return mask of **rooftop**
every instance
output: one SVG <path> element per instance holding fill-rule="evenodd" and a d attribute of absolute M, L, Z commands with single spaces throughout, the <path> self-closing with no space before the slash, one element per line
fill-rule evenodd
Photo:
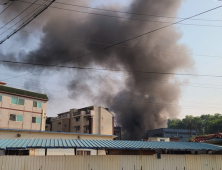
<path fill-rule="evenodd" d="M 188 132 L 192 131 L 192 133 L 196 133 L 196 130 L 192 129 L 194 130 L 186 129 L 180 129 L 166 128 L 160 128 L 158 129 L 148 130 L 148 132 L 159 130 L 168 131 L 168 132 L 171 131 L 177 131 L 184 132 Z"/>
<path fill-rule="evenodd" d="M 179 142 L 155 142 L 133 141 L 128 141 L 106 140 L 86 140 L 66 139 L 1 139 L 0 142 L 0 149 L 6 150 L 9 149 L 18 149 L 41 148 L 43 149 L 48 148 L 69 148 L 96 149 L 114 149 L 137 150 L 164 150 L 185 151 L 222 151 L 222 147 L 220 147 L 203 143 L 199 143 Z"/>
<path fill-rule="evenodd" d="M 222 133 L 219 132 L 215 134 L 211 134 L 203 136 L 198 136 L 193 139 L 194 142 L 203 142 L 213 139 L 222 139 Z"/>
<path fill-rule="evenodd" d="M 25 97 L 36 99 L 47 101 L 48 101 L 48 98 L 46 94 L 43 94 L 29 91 L 15 88 L 6 86 L 2 84 L 0 86 L 0 93 L 2 93 L 14 95 Z"/>

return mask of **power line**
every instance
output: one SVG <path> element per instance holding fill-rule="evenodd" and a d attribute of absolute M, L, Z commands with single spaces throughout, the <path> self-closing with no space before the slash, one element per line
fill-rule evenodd
<path fill-rule="evenodd" d="M 1 13 L 0 11 L 0 15 L 6 11 L 14 2 L 13 0 Z"/>
<path fill-rule="evenodd" d="M 174 82 L 166 80 L 162 80 L 154 79 L 143 77 L 135 77 L 135 79 L 144 79 L 148 81 L 149 82 L 159 83 L 172 84 L 177 85 L 188 86 L 200 88 L 217 89 L 215 90 L 219 89 L 222 89 L 222 85 L 205 84 L 195 83 L 188 83 L 178 82 Z M 68 85 L 63 85 L 53 82 L 53 83 L 42 81 L 37 81 L 42 83 L 45 84 L 49 84 L 62 86 L 66 86 Z M 30 80 L 26 78 L 25 78 L 21 78 L 19 79 Z M 125 77 L 122 78 L 131 77 L 133 76 L 131 76 L 127 76 Z M 14 82 L 16 81 L 10 80 L 8 80 Z"/>
<path fill-rule="evenodd" d="M 24 22 L 17 28 L 16 29 L 16 30 L 11 33 L 6 37 L 2 40 L 1 39 L 0 44 L 2 44 L 4 42 L 16 33 L 27 25 L 34 19 L 38 16 L 50 6 L 55 0 L 52 0 L 51 2 L 47 4 L 41 9 L 35 13 L 29 18 Z M 22 21 L 24 19 L 23 17 Z M 29 14 L 26 16 L 27 17 Z"/>
<path fill-rule="evenodd" d="M 187 18 L 173 23 L 159 28 L 153 30 L 139 35 L 126 40 L 124 40 L 120 42 L 114 44 L 100 49 L 86 54 L 82 55 L 78 57 L 72 58 L 74 59 L 67 60 L 63 62 L 59 63 L 62 64 L 63 64 L 79 58 L 85 57 L 96 53 L 101 52 L 108 49 L 119 45 L 127 42 L 144 36 L 158 31 L 174 25 L 179 23 L 190 19 L 201 15 L 217 9 L 222 7 L 222 5 L 217 7 L 216 7 L 198 14 L 192 16 Z M 28 73 L 14 77 L 10 78 L 10 79 L 26 75 L 31 74 L 34 72 L 30 72 Z M 174 74 L 172 73 L 157 73 L 156 71 L 156 74 Z M 56 66 L 60 65 L 58 64 L 56 65 L 54 66 Z M 41 70 L 36 70 L 38 71 L 42 70 L 40 69 Z"/>
<path fill-rule="evenodd" d="M 152 53 L 164 53 L 175 54 L 182 55 L 197 56 L 203 57 L 218 58 L 222 58 L 222 56 L 220 56 L 207 55 L 195 54 L 183 53 L 168 51 L 153 51 L 152 49 Z M 88 43 L 102 45 L 111 45 L 113 44 L 100 42 L 95 41 L 83 40 L 74 38 L 66 37 L 65 38 L 76 41 L 86 43 Z M 120 46 L 115 46 L 119 48 L 124 48 L 135 49 L 142 50 L 140 49 L 144 47 L 137 46 L 139 47 L 134 47 L 119 45 Z M 39 32 L 27 31 L 23 30 L 19 32 L 21 32 L 30 33 L 28 34 L 33 34 L 44 35 L 44 33 Z M 4 29 L 8 29 L 15 30 L 15 29 L 8 28 L 4 28 Z"/>
<path fill-rule="evenodd" d="M 178 104 L 174 103 L 160 102 L 155 102 L 143 101 L 145 100 L 141 101 L 137 100 L 133 99 L 134 100 L 130 99 L 131 100 L 127 99 L 123 99 L 114 97 L 103 97 L 99 99 L 104 99 L 112 101 L 122 101 L 132 103 L 140 103 L 152 105 L 164 105 L 172 107 L 174 106 L 176 107 L 180 106 L 183 107 L 194 108 L 199 107 L 201 106 L 185 105 L 179 105 L 179 102 Z M 70 92 L 64 91 L 58 91 L 43 89 L 39 89 L 42 90 L 52 91 L 55 92 L 65 94 L 65 93 L 70 94 Z M 86 95 L 82 93 L 74 93 L 74 95 L 79 95 L 93 97 L 90 95 Z M 199 105 L 197 104 L 203 105 L 199 103 L 195 103 L 195 104 Z M 216 107 L 221 108 L 221 106 L 216 106 Z M 213 107 L 215 108 L 215 106 L 211 106 L 209 107 Z M 24 86 L 19 86 L 22 87 Z M 191 102 L 190 104 L 192 104 Z M 206 108 L 208 108 L 207 106 Z"/>
<path fill-rule="evenodd" d="M 39 0 L 37 0 L 32 3 L 30 4 L 32 5 L 30 5 L 22 11 L 16 16 L 4 25 L 5 26 L 0 27 L 0 29 L 4 28 L 6 26 L 18 17 L 26 11 L 38 1 Z"/>
<path fill-rule="evenodd" d="M 222 78 L 222 75 L 215 75 L 199 74 L 193 74 L 185 73 L 187 74 L 179 73 L 164 72 L 148 71 L 143 71 L 137 70 L 139 71 L 133 70 L 132 71 L 126 70 L 115 70 L 100 68 L 81 67 L 73 66 L 69 66 L 53 65 L 41 64 L 33 63 L 29 63 L 13 61 L 0 60 L 0 62 L 16 64 L 28 65 L 41 66 L 47 67 L 51 67 L 66 68 L 71 69 L 88 70 L 104 71 L 121 72 L 138 73 L 151 74 L 168 75 L 186 76 L 192 76 L 203 77 L 207 77 Z"/>
<path fill-rule="evenodd" d="M 123 19 L 132 20 L 146 22 L 151 22 L 164 24 L 168 23 L 172 23 L 174 22 L 159 21 L 149 20 L 145 19 L 133 18 L 126 17 L 116 16 L 109 15 L 96 13 L 81 11 L 71 9 L 67 9 L 59 7 L 50 6 L 50 8 L 58 9 L 63 10 L 74 12 L 87 14 L 99 16 L 106 17 L 115 18 L 119 18 Z M 217 27 L 221 28 L 222 26 L 216 25 L 205 25 L 197 24 L 181 23 L 177 23 L 180 25 L 194 26 L 209 27 Z M 20 2 L 30 3 L 30 2 L 19 0 L 17 1 Z M 38 5 L 40 4 L 35 4 Z"/>
<path fill-rule="evenodd" d="M 174 19 L 186 19 L 181 17 L 167 16 L 160 15 L 148 14 L 136 13 L 132 12 L 124 11 L 113 10 L 101 8 L 93 7 L 86 6 L 80 5 L 72 4 L 61 2 L 56 1 L 56 2 L 53 3 L 57 4 L 55 3 L 59 4 L 64 5 L 77 7 L 89 9 L 93 9 L 98 10 L 112 12 L 126 14 L 137 15 L 142 16 L 157 17 L 163 18 Z M 219 21 L 221 22 L 222 20 L 217 20 L 201 19 L 191 19 L 189 20 L 194 20 L 209 21 Z M 19 0 L 17 0 L 23 2 L 28 3 L 27 1 Z M 53 6 L 52 8 L 54 8 Z"/>
<path fill-rule="evenodd" d="M 12 30 L 16 31 L 18 29 L 12 29 L 13 27 L 25 19 L 29 16 L 34 12 L 41 8 L 41 6 L 36 7 L 38 8 L 34 8 L 36 9 L 32 11 L 27 15 L 13 25 L 11 27 L 7 28 L 3 28 L 3 29 L 7 29 L 1 33 L 0 34 L 1 35 L 8 31 L 8 30 Z M 46 5 L 46 2 L 45 3 Z"/>

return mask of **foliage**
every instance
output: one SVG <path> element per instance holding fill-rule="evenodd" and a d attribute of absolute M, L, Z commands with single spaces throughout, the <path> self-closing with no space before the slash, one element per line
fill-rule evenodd
<path fill-rule="evenodd" d="M 184 129 L 197 130 L 197 133 L 198 135 L 213 134 L 217 133 L 218 131 L 222 132 L 222 115 L 218 113 L 217 113 L 213 115 L 203 115 L 195 117 L 194 117 L 190 115 L 188 117 L 188 115 L 183 119 L 182 120 L 178 119 L 168 119 L 168 124 L 167 122 L 168 128 L 180 129 Z"/>

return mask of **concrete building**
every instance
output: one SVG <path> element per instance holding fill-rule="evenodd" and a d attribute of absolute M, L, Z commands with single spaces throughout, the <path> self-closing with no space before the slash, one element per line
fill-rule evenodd
<path fill-rule="evenodd" d="M 15 129 L 39 130 L 45 131 L 46 107 L 46 103 L 48 100 L 48 98 L 46 94 L 42 94 L 25 90 L 15 88 L 6 86 L 6 83 L 0 82 L 0 128 Z"/>
<path fill-rule="evenodd" d="M 164 128 L 162 128 L 160 129 L 149 130 L 148 133 L 148 138 L 153 137 L 154 137 L 173 138 L 171 137 L 175 138 L 179 138 L 180 142 L 187 142 L 190 137 L 196 136 L 196 130 L 180 129 L 174 129 Z"/>
<path fill-rule="evenodd" d="M 88 107 L 80 109 L 71 109 L 70 111 L 58 114 L 58 116 L 54 118 L 51 118 L 51 121 L 52 131 L 63 132 L 72 132 L 83 133 L 96 134 L 100 134 L 113 135 L 114 133 L 114 121 L 112 113 L 108 111 L 109 110 L 101 107 L 90 106 L 92 107 Z"/>
<path fill-rule="evenodd" d="M 121 127 L 114 127 L 114 135 L 118 136 L 113 140 L 121 140 L 122 138 L 121 131 Z"/>

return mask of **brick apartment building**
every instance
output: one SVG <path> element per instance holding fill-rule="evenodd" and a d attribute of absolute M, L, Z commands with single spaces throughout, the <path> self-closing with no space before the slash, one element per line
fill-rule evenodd
<path fill-rule="evenodd" d="M 65 132 L 72 132 L 83 133 L 96 134 L 113 135 L 114 133 L 114 121 L 113 114 L 106 109 L 102 107 L 98 107 L 93 106 L 79 109 L 70 109 L 70 111 L 58 114 L 58 116 L 53 118 L 48 118 L 48 120 L 46 126 L 46 130 L 50 131 Z"/>
<path fill-rule="evenodd" d="M 43 131 L 45 130 L 46 108 L 46 103 L 48 99 L 47 95 L 25 90 L 15 88 L 6 86 L 6 83 L 0 82 L 0 128 L 11 129 L 37 130 L 41 130 Z"/>

